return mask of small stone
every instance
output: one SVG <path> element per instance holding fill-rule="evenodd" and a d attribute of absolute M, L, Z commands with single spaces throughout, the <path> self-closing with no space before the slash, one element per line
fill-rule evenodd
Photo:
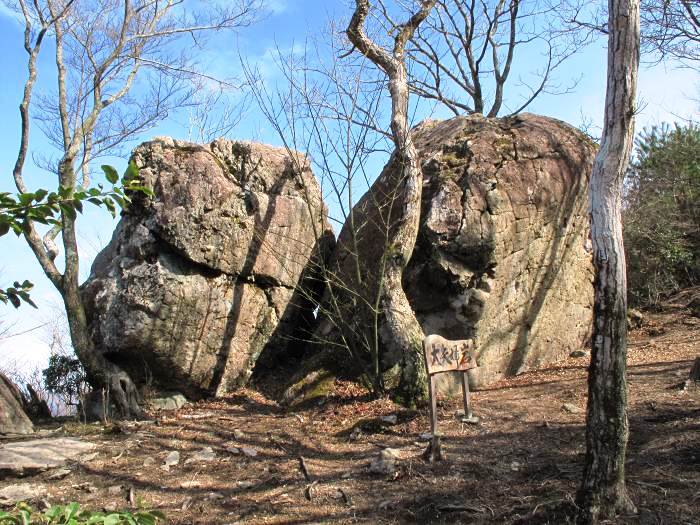
<path fill-rule="evenodd" d="M 116 485 L 108 487 L 107 492 L 109 495 L 116 496 L 120 494 L 123 490 L 123 486 L 119 485 Z"/>
<path fill-rule="evenodd" d="M 238 481 L 237 484 L 238 487 L 242 489 L 248 489 L 253 487 L 254 485 L 254 483 L 250 481 Z"/>
<path fill-rule="evenodd" d="M 510 467 L 511 471 L 516 472 L 518 472 L 519 471 L 521 467 L 521 463 L 520 463 L 517 461 L 512 461 Z"/>
<path fill-rule="evenodd" d="M 188 403 L 187 399 L 181 393 L 177 393 L 170 396 L 159 398 L 155 398 L 150 400 L 149 402 L 152 408 L 159 410 L 169 411 L 176 410 Z"/>
<path fill-rule="evenodd" d="M 45 495 L 45 488 L 44 486 L 31 483 L 23 483 L 21 484 L 9 485 L 1 489 L 0 490 L 0 504 L 7 505 L 12 505 L 18 502 L 24 501 L 29 502 L 40 498 Z"/>
<path fill-rule="evenodd" d="M 224 495 L 218 492 L 212 492 L 206 495 L 208 500 L 214 500 L 223 499 L 224 497 Z"/>
<path fill-rule="evenodd" d="M 243 455 L 247 457 L 255 457 L 258 455 L 258 451 L 256 449 L 249 447 L 241 447 L 240 450 Z"/>
<path fill-rule="evenodd" d="M 150 457 L 145 458 L 143 462 L 143 466 L 146 467 L 147 467 L 151 466 L 155 464 L 155 460 L 154 458 L 149 456 Z"/>
<path fill-rule="evenodd" d="M 224 445 L 223 450 L 231 454 L 235 455 L 239 455 L 241 452 L 241 451 L 238 447 L 232 446 L 225 446 Z"/>
<path fill-rule="evenodd" d="M 47 478 L 47 480 L 57 480 L 62 479 L 69 475 L 71 472 L 71 470 L 63 468 L 53 470 Z"/>
<path fill-rule="evenodd" d="M 64 466 L 68 461 L 77 459 L 80 455 L 94 449 L 96 444 L 72 438 L 44 438 L 26 441 L 10 442 L 0 446 L 0 472 L 9 471 L 16 475 L 29 475 L 55 468 Z"/>
<path fill-rule="evenodd" d="M 238 429 L 234 429 L 233 431 L 233 435 L 234 439 L 239 440 L 241 440 L 245 438 L 245 433 L 244 433 Z"/>
<path fill-rule="evenodd" d="M 382 416 L 380 416 L 380 421 L 383 423 L 390 425 L 396 425 L 398 421 L 398 419 L 397 415 L 393 414 L 392 415 Z"/>
<path fill-rule="evenodd" d="M 166 457 L 164 461 L 164 465 L 169 467 L 170 466 L 174 466 L 178 464 L 180 460 L 180 453 L 177 451 L 171 451 Z"/>
<path fill-rule="evenodd" d="M 369 472 L 377 474 L 390 474 L 394 472 L 396 468 L 396 461 L 401 456 L 398 450 L 390 448 L 386 448 L 379 452 L 379 454 L 370 462 Z"/>
<path fill-rule="evenodd" d="M 196 452 L 184 462 L 187 464 L 194 462 L 208 462 L 213 461 L 216 457 L 215 453 L 211 447 L 205 447 Z"/>
<path fill-rule="evenodd" d="M 565 411 L 573 414 L 582 413 L 583 409 L 571 403 L 565 403 L 561 406 Z"/>

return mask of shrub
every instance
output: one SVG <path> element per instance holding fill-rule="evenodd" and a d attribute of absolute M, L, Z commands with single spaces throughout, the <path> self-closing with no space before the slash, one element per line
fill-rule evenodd
<path fill-rule="evenodd" d="M 158 511 L 116 512 L 105 513 L 101 512 L 94 512 L 80 509 L 78 503 L 73 503 L 63 506 L 53 506 L 43 512 L 39 512 L 24 503 L 20 503 L 10 512 L 0 511 L 0 525 L 156 525 L 160 523 L 165 523 L 165 516 Z"/>
<path fill-rule="evenodd" d="M 43 370 L 44 382 L 46 389 L 50 392 L 61 396 L 67 405 L 74 405 L 79 402 L 87 389 L 85 373 L 83 366 L 77 358 L 66 355 L 55 353 L 50 356 L 48 367 Z"/>
<path fill-rule="evenodd" d="M 625 208 L 623 212 L 630 304 L 642 306 L 654 306 L 664 297 L 700 281 L 700 126 L 694 124 L 682 125 L 677 124 L 673 127 L 666 125 L 645 130 L 636 140 L 637 152 L 626 178 Z"/>

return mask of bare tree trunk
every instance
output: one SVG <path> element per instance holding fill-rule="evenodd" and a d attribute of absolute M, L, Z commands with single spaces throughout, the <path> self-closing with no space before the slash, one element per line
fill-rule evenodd
<path fill-rule="evenodd" d="M 356 0 L 356 8 L 347 30 L 350 41 L 359 51 L 385 72 L 388 78 L 391 101 L 391 126 L 396 158 L 399 168 L 395 171 L 399 178 L 394 186 L 399 196 L 395 207 L 401 214 L 390 227 L 389 252 L 384 274 L 383 325 L 380 330 L 385 348 L 402 356 L 399 383 L 395 391 L 396 399 L 407 406 L 427 398 L 427 377 L 422 358 L 422 346 L 423 332 L 402 287 L 403 271 L 412 256 L 418 234 L 422 188 L 422 177 L 417 154 L 408 121 L 408 106 L 409 94 L 405 55 L 405 46 L 419 25 L 428 15 L 437 0 L 425 0 L 407 22 L 397 27 L 393 49 L 391 53 L 369 39 L 364 30 L 364 23 L 369 11 L 369 0 Z"/>
<path fill-rule="evenodd" d="M 603 135 L 600 148 L 594 164 L 590 185 L 591 234 L 596 272 L 594 321 L 589 381 L 586 439 L 587 449 L 583 480 L 578 497 L 582 523 L 595 523 L 602 519 L 611 518 L 621 512 L 636 512 L 625 488 L 624 465 L 628 434 L 626 360 L 627 345 L 625 260 L 622 234 L 621 211 L 622 184 L 632 146 L 639 51 L 639 0 L 609 0 L 609 28 L 607 90 Z"/>
<path fill-rule="evenodd" d="M 72 346 L 78 358 L 85 369 L 88 381 L 93 388 L 108 388 L 109 396 L 114 402 L 122 418 L 138 417 L 143 414 L 139 405 L 141 400 L 137 389 L 129 375 L 104 357 L 102 353 L 96 348 L 90 336 L 83 303 L 77 288 L 72 287 L 60 290 L 63 300 L 68 321 Z"/>
<path fill-rule="evenodd" d="M 107 388 L 122 418 L 137 417 L 142 414 L 139 405 L 140 397 L 137 389 L 129 375 L 107 359 L 95 347 L 90 335 L 85 311 L 81 296 L 79 279 L 80 263 L 76 231 L 75 218 L 65 213 L 62 216 L 62 239 L 65 252 L 65 269 L 58 290 L 62 296 L 67 316 L 72 345 L 77 356 L 85 368 L 88 381 L 93 388 Z M 67 157 L 60 163 L 60 180 L 63 187 L 75 189 L 76 177 L 72 157 Z"/>

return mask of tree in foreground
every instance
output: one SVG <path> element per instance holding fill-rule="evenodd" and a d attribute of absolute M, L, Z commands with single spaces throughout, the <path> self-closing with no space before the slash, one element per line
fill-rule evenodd
<path fill-rule="evenodd" d="M 593 243 L 593 259 L 596 272 L 591 362 L 589 370 L 586 439 L 587 447 L 583 479 L 578 496 L 581 522 L 595 523 L 602 519 L 614 518 L 615 514 L 636 511 L 626 490 L 624 465 L 628 434 L 626 361 L 627 349 L 627 312 L 625 260 L 621 220 L 623 179 L 627 168 L 633 142 L 640 41 L 639 18 L 639 0 L 609 0 L 607 87 L 603 131 L 600 148 L 595 160 L 590 183 L 591 238 Z"/>
<path fill-rule="evenodd" d="M 41 167 L 55 176 L 56 194 L 61 201 L 74 202 L 90 190 L 91 162 L 103 155 L 119 153 L 121 147 L 168 116 L 171 111 L 188 103 L 193 92 L 193 81 L 201 79 L 194 53 L 202 47 L 212 32 L 242 27 L 252 22 L 258 10 L 258 0 L 238 0 L 223 3 L 213 1 L 195 2 L 146 0 L 18 0 L 9 3 L 24 25 L 24 48 L 27 54 L 27 77 L 20 106 L 20 145 L 12 175 L 19 194 L 34 195 L 40 192 L 30 192 L 25 181 L 26 161 L 30 153 L 31 125 L 35 121 L 58 153 L 53 157 L 36 159 Z M 123 417 L 140 414 L 138 391 L 130 377 L 106 356 L 106 349 L 95 348 L 88 331 L 86 316 L 79 289 L 80 264 L 76 228 L 76 206 L 59 206 L 56 222 L 43 229 L 41 222 L 29 215 L 23 219 L 22 234 L 48 278 L 61 295 L 68 319 L 72 345 L 86 372 L 92 387 L 107 389 Z M 35 95 L 34 91 L 40 67 L 39 55 L 47 41 L 54 55 L 55 93 Z M 59 251 L 55 241 L 59 236 L 64 255 L 62 266 L 56 263 Z M 116 181 L 114 171 L 106 170 L 110 182 Z M 41 190 L 43 198 L 48 192 Z"/>

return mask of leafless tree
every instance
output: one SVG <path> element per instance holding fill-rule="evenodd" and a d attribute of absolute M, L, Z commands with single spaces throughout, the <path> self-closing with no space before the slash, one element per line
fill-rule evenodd
<path fill-rule="evenodd" d="M 587 449 L 583 480 L 579 493 L 579 505 L 583 522 L 594 523 L 634 509 L 625 487 L 624 464 L 628 436 L 626 363 L 627 349 L 627 317 L 626 276 L 621 217 L 623 180 L 633 145 L 637 79 L 640 47 L 640 0 L 609 0 L 607 88 L 603 132 L 600 148 L 594 163 L 590 184 L 591 238 L 593 242 L 593 259 L 596 271 L 591 363 L 589 369 L 586 438 Z"/>
<path fill-rule="evenodd" d="M 498 116 L 505 107 L 509 115 L 521 112 L 536 98 L 543 93 L 564 93 L 574 86 L 563 87 L 555 81 L 554 74 L 564 61 L 587 43 L 588 36 L 585 32 L 572 30 L 564 24 L 554 24 L 555 14 L 563 2 L 546 0 L 438 0 L 430 16 L 414 35 L 408 48 L 411 90 L 422 97 L 439 102 L 455 114 L 476 113 L 492 117 Z M 520 100 L 509 105 L 503 102 L 507 83 L 518 85 L 526 93 Z M 541 53 L 542 59 L 531 69 L 523 68 L 522 61 L 517 59 L 526 50 L 530 53 Z"/>
<path fill-rule="evenodd" d="M 700 4 L 695 0 L 640 0 L 640 18 L 641 52 L 653 63 L 669 59 L 677 60 L 685 67 L 697 68 L 700 57 Z M 584 0 L 570 0 L 566 8 L 559 13 L 567 23 L 595 34 L 608 34 L 608 12 L 607 5 L 603 4 L 592 8 L 590 3 Z"/>
<path fill-rule="evenodd" d="M 398 188 L 398 198 L 392 201 L 390 205 L 379 210 L 379 214 L 390 213 L 392 217 L 386 222 L 392 226 L 388 233 L 390 249 L 380 276 L 383 292 L 381 304 L 383 314 L 380 329 L 383 345 L 389 353 L 401 355 L 399 383 L 395 393 L 397 398 L 405 404 L 410 405 L 427 397 L 427 380 L 422 357 L 422 341 L 424 334 L 403 289 L 402 281 L 403 271 L 412 256 L 418 232 L 422 190 L 422 175 L 409 121 L 409 90 L 406 49 L 409 42 L 435 5 L 436 0 L 421 0 L 405 22 L 396 25 L 391 34 L 393 39 L 388 50 L 367 35 L 366 22 L 370 12 L 370 0 L 356 0 L 354 12 L 347 29 L 347 35 L 352 45 L 386 75 L 391 102 L 390 124 L 394 146 L 393 160 L 397 168 L 393 170 L 385 170 L 380 177 L 390 187 Z M 396 182 L 385 180 L 396 176 Z"/>
<path fill-rule="evenodd" d="M 188 140 L 204 143 L 210 142 L 217 138 L 228 135 L 232 130 L 238 126 L 246 112 L 248 105 L 248 93 L 241 93 L 239 85 L 231 85 L 227 82 L 213 82 L 206 78 L 199 81 L 188 111 L 188 123 L 189 133 Z"/>
<path fill-rule="evenodd" d="M 325 200 L 330 203 L 329 220 L 343 227 L 341 235 L 353 248 L 340 256 L 329 258 L 324 245 L 320 243 L 306 270 L 315 275 L 320 286 L 314 290 L 301 287 L 297 292 L 318 306 L 319 325 L 303 336 L 306 342 L 320 349 L 305 364 L 305 371 L 321 368 L 346 352 L 350 363 L 371 392 L 383 394 L 378 331 L 382 288 L 368 285 L 365 267 L 369 265 L 381 267 L 383 259 L 368 261 L 359 253 L 358 241 L 367 229 L 356 212 L 357 196 L 371 185 L 371 175 L 368 170 L 374 156 L 389 154 L 390 142 L 388 135 L 381 128 L 381 103 L 385 84 L 365 60 L 349 60 L 341 55 L 347 48 L 347 41 L 332 22 L 326 37 L 306 44 L 301 51 L 276 49 L 272 57 L 282 78 L 274 87 L 265 81 L 260 72 L 244 62 L 243 67 L 256 102 L 287 150 L 296 173 L 302 173 L 309 164 L 320 183 Z M 375 224 L 375 230 L 386 238 L 389 227 Z M 323 232 L 315 231 L 315 237 L 319 238 Z"/>
<path fill-rule="evenodd" d="M 700 60 L 700 3 L 695 0 L 643 0 L 641 8 L 641 27 L 643 46 L 644 50 L 656 52 L 661 59 L 670 58 L 678 59 L 687 65 L 697 68 Z"/>
<path fill-rule="evenodd" d="M 420 348 L 423 333 L 403 292 L 401 274 L 412 253 L 418 226 L 421 188 L 420 173 L 409 127 L 407 74 L 405 64 L 405 47 L 411 35 L 431 9 L 434 2 L 423 2 L 402 26 L 390 52 L 366 36 L 365 21 L 370 9 L 369 2 L 359 2 L 349 28 L 341 35 L 331 30 L 330 65 L 323 67 L 320 57 L 295 56 L 292 52 L 279 64 L 289 90 L 267 90 L 264 82 L 252 82 L 257 102 L 289 151 L 291 158 L 310 159 L 327 195 L 331 197 L 340 213 L 336 220 L 343 226 L 334 256 L 317 269 L 326 291 L 318 311 L 322 321 L 310 339 L 328 348 L 321 356 L 338 355 L 338 346 L 347 351 L 370 389 L 377 393 L 384 393 L 384 354 L 400 355 L 400 386 L 395 392 L 409 404 L 425 396 L 426 385 Z M 392 150 L 392 159 L 379 179 L 380 191 L 367 192 L 358 202 L 356 195 L 371 186 L 373 177 L 366 172 L 373 153 L 389 154 Z M 387 133 L 381 121 L 387 87 L 391 96 L 391 134 Z M 360 57 L 347 50 L 348 40 L 363 53 Z"/>
<path fill-rule="evenodd" d="M 230 2 L 170 0 L 18 0 L 10 3 L 24 22 L 24 48 L 27 54 L 27 77 L 20 106 L 20 146 L 12 175 L 19 192 L 29 191 L 24 178 L 26 161 L 30 150 L 31 120 L 37 121 L 47 137 L 56 148 L 57 155 L 47 163 L 58 185 L 70 193 L 89 186 L 92 159 L 111 153 L 167 116 L 171 110 L 187 102 L 192 91 L 191 79 L 202 79 L 203 73 L 197 71 L 196 52 L 201 50 L 213 32 L 236 29 L 252 23 L 258 11 L 258 0 L 234 0 Z M 138 392 L 128 375 L 105 357 L 105 349 L 95 348 L 88 334 L 86 317 L 79 290 L 79 260 L 75 215 L 63 210 L 60 227 L 49 230 L 43 237 L 36 224 L 29 222 L 23 234 L 46 275 L 62 296 L 68 319 L 73 348 L 86 369 L 90 383 L 95 387 L 109 388 L 122 416 L 139 415 Z M 47 40 L 54 55 L 55 92 L 41 96 L 33 96 L 39 70 L 39 55 Z M 58 252 L 54 240 L 59 234 L 64 254 L 63 270 L 55 263 Z"/>

